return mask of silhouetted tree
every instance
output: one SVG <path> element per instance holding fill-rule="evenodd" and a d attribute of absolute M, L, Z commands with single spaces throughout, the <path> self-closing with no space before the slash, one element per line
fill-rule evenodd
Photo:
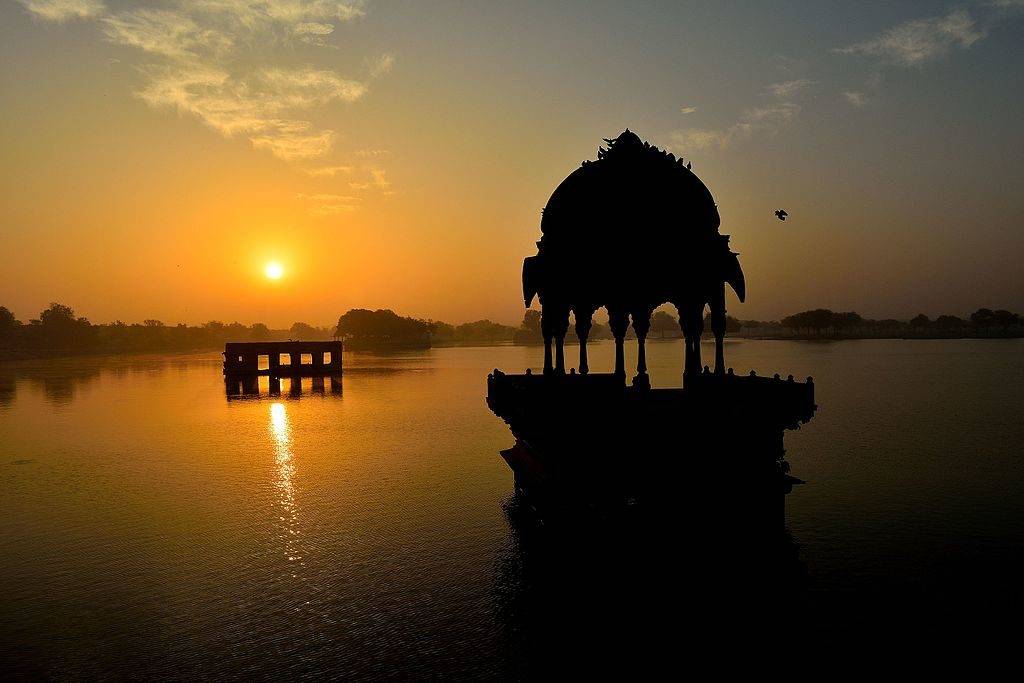
<path fill-rule="evenodd" d="M 7 335 L 12 333 L 20 324 L 10 310 L 0 305 L 0 335 Z"/>
<path fill-rule="evenodd" d="M 678 318 L 665 311 L 659 310 L 653 314 L 651 321 L 651 331 L 657 333 L 659 338 L 664 338 L 665 332 L 674 332 L 679 330 Z M 705 329 L 710 329 L 708 323 Z"/>
<path fill-rule="evenodd" d="M 57 303 L 51 303 L 49 307 L 41 312 L 39 319 L 30 321 L 37 343 L 45 348 L 78 349 L 89 348 L 93 339 L 91 325 L 85 317 L 76 317 L 72 307 Z"/>
<path fill-rule="evenodd" d="M 249 329 L 249 338 L 253 341 L 264 341 L 270 339 L 271 335 L 269 328 L 263 323 L 253 323 Z"/>
<path fill-rule="evenodd" d="M 1020 325 L 1021 323 L 1021 319 L 1019 315 L 1006 310 L 995 310 L 992 316 L 994 325 L 1004 328 Z"/>
<path fill-rule="evenodd" d="M 785 317 L 781 321 L 782 325 L 799 331 L 804 329 L 808 330 L 812 330 L 819 335 L 823 329 L 827 329 L 834 324 L 834 312 L 827 309 L 813 309 Z"/>
<path fill-rule="evenodd" d="M 524 317 L 519 329 L 515 331 L 513 338 L 514 343 L 519 344 L 538 344 L 543 342 L 541 327 L 541 314 L 539 311 L 530 309 L 525 312 Z"/>
<path fill-rule="evenodd" d="M 925 328 L 930 326 L 932 322 L 929 317 L 922 313 L 923 314 L 919 314 L 910 320 L 911 327 L 918 328 Z"/>
<path fill-rule="evenodd" d="M 970 319 L 972 324 L 978 327 L 984 328 L 991 327 L 994 323 L 994 313 L 991 309 L 985 308 L 981 308 L 971 314 Z"/>
<path fill-rule="evenodd" d="M 295 322 L 289 329 L 292 338 L 297 340 L 306 339 L 310 339 L 322 336 L 321 331 L 314 327 L 304 322 Z"/>
<path fill-rule="evenodd" d="M 956 316 L 950 315 L 941 315 L 936 318 L 934 325 L 935 327 L 940 329 L 949 330 L 962 328 L 966 325 L 966 321 Z"/>
<path fill-rule="evenodd" d="M 491 342 L 512 340 L 516 329 L 486 319 L 459 325 L 454 328 L 454 339 L 462 341 L 484 341 Z"/>
<path fill-rule="evenodd" d="M 861 326 L 865 323 L 863 317 L 859 314 L 850 310 L 849 312 L 837 313 L 833 314 L 832 319 L 832 326 L 837 329 L 842 330 L 850 330 Z"/>
<path fill-rule="evenodd" d="M 429 338 L 432 328 L 431 324 L 422 320 L 399 316 L 390 310 L 384 309 L 373 311 L 365 309 L 352 309 L 339 318 L 335 334 L 340 337 L 368 345 L 381 344 L 421 345 L 429 347 Z"/>

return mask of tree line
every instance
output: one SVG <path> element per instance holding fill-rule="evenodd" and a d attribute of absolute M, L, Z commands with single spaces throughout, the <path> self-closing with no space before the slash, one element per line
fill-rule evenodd
<path fill-rule="evenodd" d="M 120 321 L 104 324 L 93 324 L 85 317 L 78 316 L 70 306 L 53 302 L 37 318 L 24 323 L 18 320 L 7 307 L 0 306 L 0 348 L 28 355 L 52 353 L 111 353 L 200 350 L 218 348 L 228 341 L 263 341 L 293 339 L 331 339 L 332 330 L 297 321 L 289 329 L 272 329 L 263 323 L 244 325 L 238 322 L 226 323 L 214 319 L 196 327 L 183 324 L 169 325 L 155 318 L 131 324 Z"/>
<path fill-rule="evenodd" d="M 229 341 L 311 340 L 341 338 L 353 349 L 389 347 L 422 348 L 444 344 L 542 343 L 540 312 L 529 309 L 518 327 L 497 323 L 486 319 L 457 325 L 402 316 L 389 309 L 353 309 L 340 316 L 333 329 L 297 322 L 286 329 L 272 329 L 260 322 L 249 325 L 212 320 L 200 325 L 167 325 L 156 319 L 130 324 L 120 321 L 95 325 L 65 304 L 53 303 L 34 319 L 21 323 L 6 307 L 0 306 L 0 349 L 20 355 L 44 355 L 48 353 L 114 353 L 203 350 L 218 348 Z M 814 309 L 793 314 L 776 321 L 743 320 L 727 317 L 727 333 L 743 337 L 820 338 L 924 337 L 933 338 L 978 337 L 1024 337 L 1024 321 L 1018 313 L 981 308 L 966 318 L 946 314 L 932 319 L 922 313 L 908 321 L 867 319 L 855 312 L 835 312 L 828 309 Z M 662 309 L 653 314 L 648 339 L 680 337 L 677 317 Z M 595 320 L 588 339 L 595 340 L 612 339 L 608 324 Z M 566 341 L 577 342 L 574 328 L 570 325 Z"/>
<path fill-rule="evenodd" d="M 952 338 L 965 337 L 1024 337 L 1024 319 L 1018 314 L 1000 309 L 980 308 L 965 319 L 951 314 L 940 315 L 933 319 L 922 313 L 907 321 L 888 319 L 877 320 L 865 318 L 855 312 L 835 312 L 828 309 L 812 309 L 785 317 L 778 321 L 761 321 L 753 320 L 741 321 L 740 336 L 772 336 L 794 338 L 869 338 L 892 337 Z"/>

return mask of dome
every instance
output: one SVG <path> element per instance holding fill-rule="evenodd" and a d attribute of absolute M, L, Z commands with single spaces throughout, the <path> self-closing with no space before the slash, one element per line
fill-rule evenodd
<path fill-rule="evenodd" d="M 680 239 L 717 233 L 720 222 L 718 211 L 710 191 L 682 160 L 641 140 L 639 136 L 627 129 L 615 139 L 606 139 L 607 148 L 599 149 L 597 161 L 586 161 L 561 182 L 552 194 L 544 210 L 541 225 L 545 243 L 556 249 L 559 241 L 577 242 L 581 239 L 614 240 L 615 235 L 624 231 L 651 241 L 652 247 L 663 241 L 667 247 Z"/>

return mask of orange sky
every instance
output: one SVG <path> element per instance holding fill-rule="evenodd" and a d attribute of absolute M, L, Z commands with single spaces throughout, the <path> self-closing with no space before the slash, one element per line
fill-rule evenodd
<path fill-rule="evenodd" d="M 1022 54 L 1020 12 L 983 5 L 942 12 L 924 2 L 875 9 L 802 7 L 767 13 L 757 4 L 721 9 L 608 4 L 498 6 L 455 3 L 211 2 L 102 3 L 98 0 L 20 0 L 0 5 L 0 254 L 0 302 L 26 321 L 51 301 L 65 302 L 96 322 L 158 318 L 168 323 L 225 320 L 328 324 L 350 307 L 390 307 L 403 314 L 460 322 L 484 317 L 515 324 L 522 316 L 518 269 L 539 236 L 540 210 L 559 181 L 625 126 L 687 158 L 712 190 L 747 274 L 749 301 L 729 311 L 741 318 L 770 318 L 821 305 L 877 317 L 967 312 L 982 305 L 1024 310 L 1020 257 L 1024 250 Z M 286 277 L 270 282 L 262 270 L 271 259 L 285 265 Z M 771 213 L 785 207 L 793 218 L 783 225 Z"/>

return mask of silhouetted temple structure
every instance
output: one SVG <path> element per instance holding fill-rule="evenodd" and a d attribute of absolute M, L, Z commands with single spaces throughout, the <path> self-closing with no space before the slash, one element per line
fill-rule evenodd
<path fill-rule="evenodd" d="M 329 376 L 333 390 L 340 390 L 342 371 L 342 341 L 269 341 L 265 342 L 230 342 L 225 344 L 223 372 L 228 395 L 255 392 L 258 376 L 269 376 L 272 394 L 276 385 L 278 392 L 280 378 L 292 378 L 313 377 L 315 382 Z M 291 387 L 302 386 L 294 381 Z"/>
<path fill-rule="evenodd" d="M 663 496 L 699 479 L 728 481 L 728 491 L 745 503 L 760 497 L 781 511 L 782 494 L 793 484 L 783 457 L 783 432 L 811 419 L 816 408 L 812 381 L 734 375 L 724 360 L 725 284 L 729 284 L 743 302 L 746 283 L 736 254 L 729 249 L 729 236 L 719 234 L 720 216 L 710 191 L 683 160 L 652 146 L 628 130 L 599 150 L 597 161 L 586 161 L 556 188 L 543 211 L 538 253 L 523 262 L 524 304 L 540 299 L 544 345 L 543 374 L 509 375 L 496 369 L 488 378 L 488 405 L 511 427 L 517 446 L 502 453 L 516 475 L 516 487 L 543 505 Z M 652 390 L 647 371 L 645 345 L 653 310 L 666 303 L 676 306 L 685 341 L 683 387 Z M 596 310 L 605 307 L 615 342 L 615 366 L 610 374 L 591 374 L 586 344 Z M 564 344 L 572 312 L 580 344 L 578 366 L 567 374 Z M 707 306 L 715 342 L 714 370 L 702 364 L 700 343 Z M 627 384 L 623 345 L 630 324 L 636 333 L 638 348 L 636 373 Z"/>

